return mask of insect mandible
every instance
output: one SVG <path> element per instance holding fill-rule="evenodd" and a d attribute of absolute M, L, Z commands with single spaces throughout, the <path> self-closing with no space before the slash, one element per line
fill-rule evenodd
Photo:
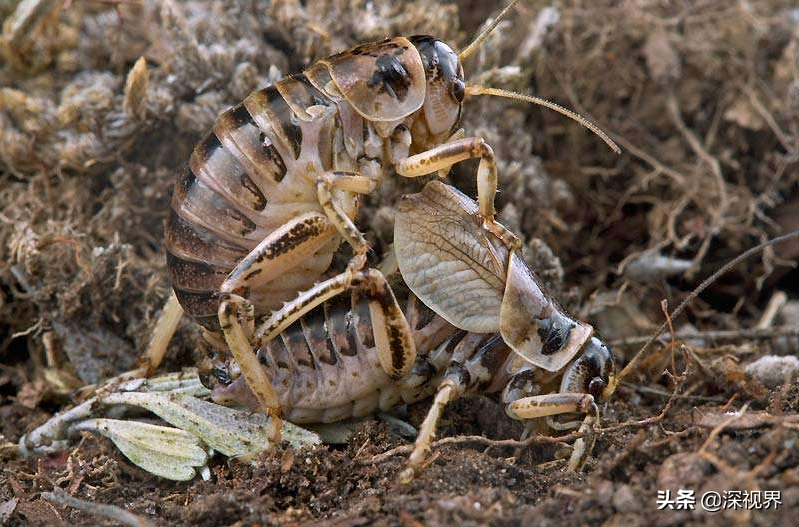
<path fill-rule="evenodd" d="M 459 53 L 440 40 L 430 36 L 398 37 L 365 44 L 317 61 L 305 70 L 252 93 L 242 102 L 219 116 L 211 133 L 195 147 L 186 169 L 175 185 L 165 233 L 168 264 L 174 292 L 155 331 L 149 351 L 151 369 L 158 363 L 183 310 L 214 335 L 220 333 L 262 409 L 279 420 L 279 397 L 254 353 L 315 307 L 352 288 L 354 283 L 373 292 L 369 304 L 381 368 L 395 380 L 408 374 L 417 353 L 408 324 L 381 271 L 366 267 L 367 242 L 354 223 L 360 195 L 374 191 L 387 171 L 409 178 L 444 172 L 455 163 L 478 157 L 477 175 L 478 203 L 482 227 L 512 249 L 519 242 L 493 218 L 498 177 L 493 151 L 481 137 L 467 137 L 459 126 L 465 97 L 492 94 L 544 105 L 578 120 L 616 148 L 601 131 L 572 112 L 538 98 L 465 83 L 462 62 L 471 56 L 517 0 L 513 0 L 472 43 Z M 343 272 L 316 283 L 327 271 L 342 239 L 352 248 L 352 258 Z"/>

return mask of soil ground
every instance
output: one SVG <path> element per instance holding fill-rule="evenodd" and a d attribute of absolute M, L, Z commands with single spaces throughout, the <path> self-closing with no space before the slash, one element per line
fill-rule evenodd
<path fill-rule="evenodd" d="M 23 459 L 15 446 L 20 437 L 78 399 L 81 387 L 134 367 L 170 289 L 161 242 L 173 184 L 193 145 L 210 129 L 217 114 L 257 88 L 339 50 L 390 35 L 433 34 L 460 49 L 501 6 L 495 2 L 419 0 L 409 2 L 324 0 L 314 1 L 66 2 L 40 0 L 27 19 L 14 1 L 0 3 L 0 18 L 4 18 L 0 83 L 0 525 L 113 525 L 113 521 L 47 501 L 42 494 L 60 488 L 75 497 L 127 509 L 160 525 L 750 525 L 793 525 L 799 510 L 799 386 L 789 361 L 771 373 L 748 366 L 764 356 L 797 357 L 799 346 L 798 242 L 791 241 L 753 256 L 709 287 L 672 323 L 674 332 L 692 333 L 657 343 L 603 409 L 602 432 L 583 473 L 566 472 L 559 446 L 535 444 L 523 449 L 462 442 L 436 447 L 434 461 L 408 486 L 396 482 L 406 457 L 371 458 L 405 443 L 382 420 L 366 420 L 347 444 L 296 450 L 284 446 L 249 463 L 215 458 L 210 480 L 176 483 L 154 477 L 131 465 L 107 440 L 88 435 L 63 454 Z M 523 0 L 465 67 L 469 82 L 537 94 L 579 111 L 611 133 L 624 152 L 619 157 L 585 129 L 548 110 L 487 97 L 466 100 L 463 127 L 492 144 L 500 164 L 499 219 L 524 240 L 526 258 L 569 312 L 594 325 L 624 365 L 665 319 L 661 301 L 673 308 L 722 264 L 761 241 L 799 227 L 799 52 L 798 9 L 788 0 L 673 2 L 544 2 Z M 492 395 L 458 401 L 445 410 L 438 436 L 482 435 L 495 440 L 518 437 L 521 431 Z M 697 498 L 710 491 L 781 491 L 781 505 L 775 510 L 657 510 L 658 491 L 694 490 Z M 391 244 L 393 207 L 398 197 L 422 186 L 390 177 L 363 205 L 357 222 L 379 255 Z M 165 372 L 194 364 L 206 347 L 196 327 L 185 319 L 174 339 Z M 452 173 L 449 182 L 474 196 L 474 165 L 467 163 Z M 399 410 L 403 419 L 418 427 L 429 402 Z"/>

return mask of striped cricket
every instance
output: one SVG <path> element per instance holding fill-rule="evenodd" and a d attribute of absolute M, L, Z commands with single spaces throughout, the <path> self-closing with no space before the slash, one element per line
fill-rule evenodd
<path fill-rule="evenodd" d="M 410 328 L 382 272 L 366 266 L 367 242 L 354 223 L 360 195 L 372 192 L 388 172 L 410 179 L 436 173 L 444 176 L 452 165 L 471 158 L 480 159 L 477 172 L 478 206 L 482 229 L 500 239 L 511 250 L 519 241 L 495 220 L 494 198 L 499 179 L 492 149 L 481 137 L 467 137 L 459 126 L 465 98 L 477 95 L 496 95 L 542 104 L 578 120 L 617 148 L 601 131 L 574 113 L 537 98 L 465 83 L 462 62 L 471 56 L 513 4 L 515 0 L 460 54 L 440 40 L 430 36 L 398 37 L 361 45 L 315 62 L 300 74 L 292 75 L 251 94 L 243 102 L 220 115 L 210 134 L 194 148 L 186 170 L 175 185 L 165 236 L 167 255 L 175 296 L 167 305 L 162 323 L 156 328 L 149 355 L 154 370 L 183 311 L 204 327 L 211 338 L 229 350 L 261 409 L 276 420 L 284 410 L 275 382 L 260 365 L 255 353 L 316 307 L 355 288 L 371 290 L 369 309 L 381 369 L 394 381 L 407 377 L 418 354 Z M 345 269 L 329 278 L 332 259 L 342 240 L 351 248 L 352 257 Z"/>

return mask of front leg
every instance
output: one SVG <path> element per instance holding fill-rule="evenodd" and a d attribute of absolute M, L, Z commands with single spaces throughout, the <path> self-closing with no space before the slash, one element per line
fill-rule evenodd
<path fill-rule="evenodd" d="M 498 183 L 497 169 L 493 151 L 483 138 L 477 137 L 471 137 L 457 140 L 443 144 L 424 152 L 409 157 L 398 163 L 396 169 L 398 174 L 405 177 L 418 177 L 448 169 L 454 164 L 468 159 L 479 158 L 477 177 L 478 205 L 484 228 L 502 240 L 512 253 L 521 246 L 518 238 L 502 225 L 495 221 L 496 210 L 494 204 Z"/>
<path fill-rule="evenodd" d="M 361 233 L 334 198 L 332 192 L 334 190 L 341 190 L 358 194 L 368 194 L 375 190 L 376 182 L 369 178 L 354 173 L 340 172 L 327 172 L 318 177 L 317 184 L 317 193 L 320 204 L 329 221 L 334 226 L 345 241 L 353 248 L 353 258 L 349 266 L 351 270 L 361 270 L 366 261 L 366 254 L 368 250 L 368 244 Z"/>
<path fill-rule="evenodd" d="M 599 411 L 592 395 L 584 393 L 558 393 L 526 397 L 510 402 L 506 408 L 507 415 L 514 419 L 525 420 L 571 413 L 581 413 L 586 415 L 580 426 L 579 432 L 586 434 L 583 438 L 576 440 L 573 449 L 569 462 L 569 470 L 578 471 L 584 464 L 594 445 L 595 437 L 591 432 L 595 426 L 599 424 Z"/>

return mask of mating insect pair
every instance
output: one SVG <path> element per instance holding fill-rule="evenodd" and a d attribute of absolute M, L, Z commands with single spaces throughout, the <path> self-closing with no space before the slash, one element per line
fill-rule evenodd
<path fill-rule="evenodd" d="M 294 421 L 331 420 L 357 414 L 375 406 L 363 397 L 374 397 L 374 389 L 408 381 L 421 354 L 432 352 L 434 344 L 421 345 L 381 270 L 366 267 L 367 242 L 354 223 L 359 196 L 374 191 L 387 171 L 407 178 L 447 172 L 454 163 L 478 157 L 476 216 L 483 242 L 477 233 L 463 243 L 490 244 L 496 278 L 490 285 L 506 299 L 492 306 L 446 304 L 460 295 L 461 284 L 450 283 L 428 295 L 432 275 L 410 269 L 414 258 L 424 261 L 425 255 L 412 253 L 423 230 L 408 231 L 396 246 L 403 277 L 421 300 L 457 327 L 480 334 L 499 330 L 503 341 L 538 367 L 557 372 L 581 349 L 603 348 L 590 337 L 590 328 L 566 317 L 545 298 L 515 252 L 519 241 L 493 218 L 498 176 L 492 150 L 481 137 L 466 137 L 459 125 L 465 97 L 484 94 L 507 97 L 547 105 L 585 124 L 614 146 L 600 131 L 571 112 L 536 98 L 479 86 L 465 85 L 462 61 L 471 56 L 515 1 L 481 34 L 459 54 L 433 36 L 400 37 L 363 45 L 318 61 L 304 71 L 251 94 L 243 103 L 220 115 L 210 135 L 195 148 L 186 171 L 176 184 L 166 234 L 167 257 L 177 301 L 170 301 L 151 345 L 152 366 L 156 365 L 181 314 L 181 307 L 211 333 L 222 336 L 258 405 L 277 421 L 281 412 Z M 361 357 L 358 344 L 346 343 L 349 310 L 332 310 L 328 301 L 345 303 L 353 291 L 364 294 L 367 301 L 351 305 L 363 315 L 355 317 L 374 341 L 377 361 Z M 329 268 L 342 239 L 351 247 L 353 255 L 345 270 L 316 284 Z M 286 400 L 296 382 L 304 383 L 316 402 L 303 406 Z M 438 393 L 435 409 L 467 387 L 456 383 Z M 586 409 L 574 398 L 552 400 L 557 408 Z M 303 318 L 316 310 L 325 314 L 325 323 L 317 326 Z M 400 397 L 380 394 L 381 408 Z M 299 374 L 307 362 L 317 373 Z M 280 361 L 288 365 L 286 377 L 279 374 Z M 519 417 L 545 414 L 533 409 Z M 572 355 L 557 353 L 565 346 Z M 328 351 L 316 353 L 325 342 Z M 475 316 L 483 325 L 471 325 Z"/>

